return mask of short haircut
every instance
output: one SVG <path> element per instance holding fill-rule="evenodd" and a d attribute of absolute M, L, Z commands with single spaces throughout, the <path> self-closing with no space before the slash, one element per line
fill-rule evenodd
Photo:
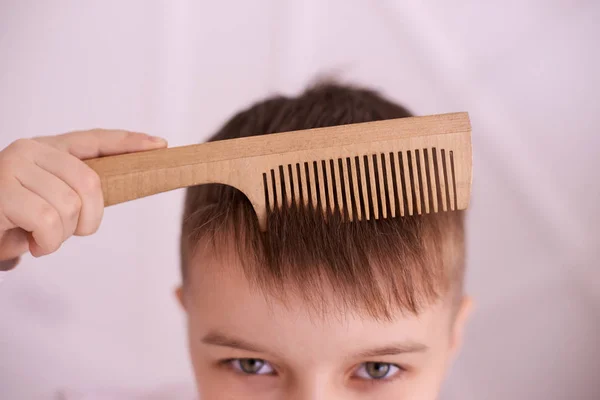
<path fill-rule="evenodd" d="M 211 243 L 217 253 L 229 245 L 238 252 L 246 278 L 261 291 L 283 301 L 291 294 L 298 295 L 317 310 L 323 311 L 331 305 L 325 294 L 334 295 L 335 304 L 346 310 L 363 311 L 376 318 L 390 318 L 395 310 L 418 314 L 423 307 L 434 303 L 446 295 L 462 293 L 465 258 L 464 229 L 464 215 L 461 211 L 375 220 L 346 222 L 336 213 L 326 215 L 311 207 L 296 205 L 271 212 L 267 217 L 267 231 L 261 233 L 253 207 L 243 193 L 227 185 L 209 184 L 187 188 L 182 229 L 181 251 L 184 288 L 190 272 L 190 261 L 200 242 Z M 412 116 L 407 110 L 371 90 L 332 83 L 321 83 L 308 89 L 297 97 L 276 96 L 260 102 L 237 114 L 212 137 L 212 141 L 289 131 L 407 117 Z"/>

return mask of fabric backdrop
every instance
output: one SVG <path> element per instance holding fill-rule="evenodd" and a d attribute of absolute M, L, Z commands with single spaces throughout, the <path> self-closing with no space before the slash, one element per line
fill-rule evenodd
<path fill-rule="evenodd" d="M 271 93 L 294 94 L 322 75 L 375 87 L 418 114 L 469 111 L 472 119 L 474 152 L 474 188 L 468 228 L 469 261 L 468 288 L 478 304 L 461 354 L 445 388 L 443 399 L 599 399 L 600 260 L 600 194 L 599 75 L 600 1 L 503 1 L 333 0 L 177 1 L 141 0 L 67 1 L 1 0 L 0 5 L 0 147 L 18 138 L 98 127 L 131 129 L 166 136 L 174 146 L 202 141 L 237 110 Z M 56 254 L 36 261 L 28 257 L 0 286 L 0 399 L 51 399 L 61 389 L 112 387 L 142 389 L 191 381 L 182 314 L 172 293 L 178 283 L 178 233 L 182 194 L 181 190 L 110 208 L 97 236 L 71 240 Z"/>

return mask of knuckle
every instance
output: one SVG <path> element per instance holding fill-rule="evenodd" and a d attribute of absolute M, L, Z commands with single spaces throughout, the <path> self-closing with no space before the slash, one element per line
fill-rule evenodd
<path fill-rule="evenodd" d="M 9 170 L 15 170 L 17 164 L 29 158 L 34 151 L 35 151 L 36 145 L 32 139 L 18 139 L 12 143 L 0 152 L 0 174 L 4 175 L 8 173 Z"/>
<path fill-rule="evenodd" d="M 80 219 L 77 227 L 74 233 L 78 236 L 88 236 L 96 233 L 100 226 L 103 215 L 103 208 L 101 207 L 96 210 L 89 210 L 88 215 L 83 215 Z"/>
<path fill-rule="evenodd" d="M 40 210 L 38 217 L 38 237 L 42 238 L 40 245 L 45 254 L 49 254 L 59 249 L 62 243 L 62 223 L 59 214 L 51 206 L 43 206 Z"/>
<path fill-rule="evenodd" d="M 22 157 L 23 155 L 32 153 L 37 146 L 40 144 L 31 139 L 18 139 L 11 143 L 6 149 L 6 153 L 16 158 Z"/>
<path fill-rule="evenodd" d="M 31 149 L 34 142 L 30 139 L 25 139 L 21 138 L 23 139 L 18 139 L 9 145 L 9 147 L 12 151 L 19 152 L 27 151 Z"/>
<path fill-rule="evenodd" d="M 63 203 L 64 211 L 65 215 L 69 218 L 74 218 L 78 216 L 81 209 L 81 201 L 78 195 L 74 191 L 70 190 L 65 193 L 63 199 Z"/>
<path fill-rule="evenodd" d="M 120 131 L 123 135 L 123 141 L 126 142 L 134 142 L 139 141 L 145 138 L 147 136 L 138 132 L 128 131 Z"/>
<path fill-rule="evenodd" d="M 61 247 L 62 243 L 63 242 L 57 241 L 51 241 L 53 242 L 49 243 L 43 247 L 40 246 L 39 254 L 36 256 L 45 256 L 53 253 L 57 251 Z"/>
<path fill-rule="evenodd" d="M 48 205 L 43 205 L 40 210 L 38 217 L 38 223 L 40 227 L 44 232 L 48 232 L 50 235 L 55 234 L 60 231 L 62 226 L 60 217 L 58 213 L 55 209 Z"/>
<path fill-rule="evenodd" d="M 89 236 L 94 234 L 98 231 L 99 227 L 99 224 L 95 223 L 85 223 L 78 227 L 76 233 L 79 236 Z"/>
<path fill-rule="evenodd" d="M 80 184 L 80 188 L 84 193 L 89 194 L 94 194 L 98 193 L 101 189 L 101 183 L 100 178 L 97 173 L 90 169 L 81 175 Z"/>

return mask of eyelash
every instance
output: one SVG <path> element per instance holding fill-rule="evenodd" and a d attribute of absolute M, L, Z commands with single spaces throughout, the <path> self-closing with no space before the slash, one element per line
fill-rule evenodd
<path fill-rule="evenodd" d="M 396 380 L 402 377 L 404 372 L 406 372 L 405 368 L 399 365 L 391 363 L 381 362 L 363 362 L 356 368 L 352 378 L 359 381 L 363 382 L 367 384 L 377 384 L 388 383 Z M 362 369 L 366 369 L 367 364 L 372 364 L 372 363 L 388 365 L 392 369 L 385 376 L 378 379 L 376 378 L 371 378 L 357 377 L 356 373 Z"/>
<path fill-rule="evenodd" d="M 229 368 L 242 375 L 251 377 L 254 376 L 273 376 L 277 375 L 275 367 L 269 362 L 265 360 L 256 358 L 232 358 L 230 359 L 226 359 L 219 362 L 219 364 L 223 365 Z M 266 366 L 270 367 L 272 371 L 271 373 L 255 374 L 245 372 L 239 365 L 240 362 L 246 360 L 255 360 L 263 362 Z M 235 365 L 237 362 L 238 366 Z"/>
<path fill-rule="evenodd" d="M 395 368 L 395 371 L 389 373 L 380 379 L 359 377 L 356 376 L 357 372 L 366 368 L 367 364 L 372 363 L 379 363 L 377 362 L 365 362 L 360 364 L 354 371 L 352 378 L 369 384 L 375 384 L 391 382 L 401 377 L 403 373 L 407 370 L 399 365 L 391 363 L 380 362 L 379 364 L 389 365 L 391 368 Z M 241 361 L 252 360 L 248 358 L 233 358 L 231 359 L 227 359 L 220 361 L 220 364 L 232 369 L 237 373 L 247 376 L 273 376 L 277 375 L 275 368 L 272 364 L 265 360 L 261 359 L 251 359 L 263 362 L 265 366 L 268 366 L 272 371 L 271 373 L 255 374 L 244 372 L 239 364 Z M 235 365 L 237 362 L 238 366 Z"/>

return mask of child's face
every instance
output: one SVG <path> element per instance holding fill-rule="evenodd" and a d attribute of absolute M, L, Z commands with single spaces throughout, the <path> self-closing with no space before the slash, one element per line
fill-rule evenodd
<path fill-rule="evenodd" d="M 284 305 L 251 287 L 243 273 L 234 251 L 218 257 L 201 250 L 188 267 L 191 272 L 190 283 L 181 297 L 187 312 L 190 351 L 201 399 L 381 399 L 436 400 L 447 369 L 460 341 L 462 328 L 468 309 L 468 301 L 464 301 L 457 315 L 449 301 L 431 306 L 417 317 L 397 312 L 393 321 L 376 320 L 360 313 L 332 314 L 324 317 L 317 315 L 299 299 L 291 299 Z"/>

